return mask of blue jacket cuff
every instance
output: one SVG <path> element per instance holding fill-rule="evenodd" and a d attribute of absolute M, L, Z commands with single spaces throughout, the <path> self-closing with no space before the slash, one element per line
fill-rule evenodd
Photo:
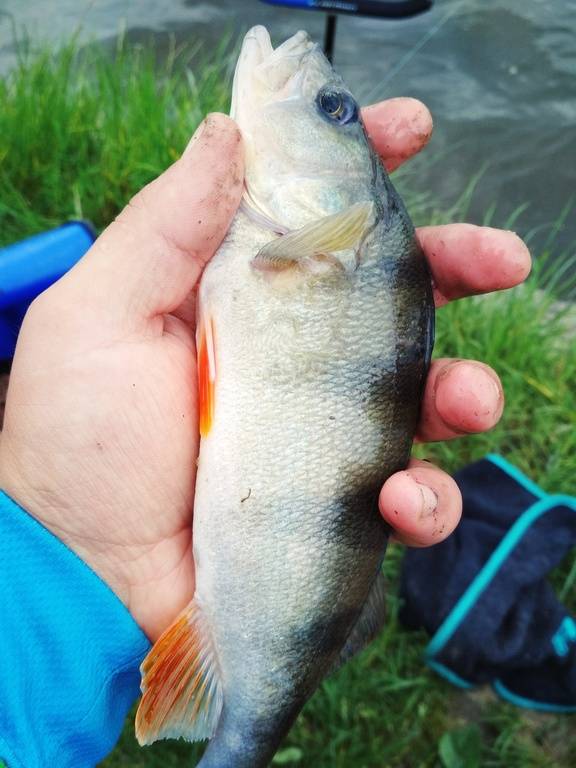
<path fill-rule="evenodd" d="M 139 694 L 139 664 L 149 649 L 149 642 L 122 603 L 102 580 L 66 546 L 0 490 L 0 591 L 2 606 L 0 637 L 0 758 L 11 768 L 44 768 L 51 766 L 82 768 L 96 765 L 110 752 L 119 737 L 127 712 Z"/>

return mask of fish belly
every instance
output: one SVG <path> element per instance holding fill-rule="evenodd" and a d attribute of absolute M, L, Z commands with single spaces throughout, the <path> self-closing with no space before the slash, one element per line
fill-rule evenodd
<path fill-rule="evenodd" d="M 217 372 L 214 421 L 202 444 L 195 501 L 194 552 L 197 578 L 196 599 L 206 617 L 212 635 L 224 694 L 224 710 L 214 741 L 236 755 L 235 764 L 240 743 L 248 765 L 260 765 L 256 755 L 271 754 L 304 703 L 337 660 L 379 570 L 386 544 L 387 530 L 377 510 L 377 495 L 386 477 L 407 463 L 424 369 L 421 339 L 411 340 L 421 330 L 422 318 L 417 296 L 397 290 L 398 270 L 390 274 L 385 258 L 343 280 L 340 286 L 318 283 L 297 293 L 275 293 L 251 276 L 248 264 L 227 260 L 225 247 L 203 277 L 204 296 L 214 327 Z"/>

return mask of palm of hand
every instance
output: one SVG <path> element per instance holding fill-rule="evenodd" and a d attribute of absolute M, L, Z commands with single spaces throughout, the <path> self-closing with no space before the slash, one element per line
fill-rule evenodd
<path fill-rule="evenodd" d="M 193 587 L 193 564 L 191 550 L 191 516 L 198 445 L 196 406 L 196 371 L 192 332 L 181 323 L 177 334 L 150 328 L 150 337 L 122 339 L 104 348 L 94 347 L 91 339 L 76 337 L 73 317 L 60 338 L 54 340 L 35 315 L 47 316 L 42 303 L 33 309 L 22 331 L 21 354 L 12 374 L 11 386 L 14 396 L 6 421 L 4 439 L 12 448 L 2 462 L 3 472 L 11 477 L 9 488 L 28 487 L 28 509 L 42 509 L 41 520 L 94 568 L 123 600 L 149 635 L 155 636 L 187 601 Z M 49 455 L 31 456 L 17 448 L 35 443 L 51 447 Z M 21 373 L 33 359 L 37 374 Z M 47 293 L 45 305 L 55 298 Z"/>

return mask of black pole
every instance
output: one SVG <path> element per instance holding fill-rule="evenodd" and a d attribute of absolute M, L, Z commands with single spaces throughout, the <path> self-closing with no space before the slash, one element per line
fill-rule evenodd
<path fill-rule="evenodd" d="M 324 43 L 324 52 L 328 60 L 333 63 L 334 48 L 337 22 L 337 14 L 328 14 L 326 18 L 325 36 Z"/>

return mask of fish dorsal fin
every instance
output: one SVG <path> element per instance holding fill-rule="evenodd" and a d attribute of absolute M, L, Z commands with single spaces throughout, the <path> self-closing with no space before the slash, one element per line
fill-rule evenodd
<path fill-rule="evenodd" d="M 374 203 L 370 202 L 362 202 L 354 205 L 336 214 L 330 215 L 274 240 L 263 247 L 253 259 L 252 264 L 258 270 L 276 272 L 296 268 L 312 272 L 319 272 L 334 268 L 342 270 L 344 266 L 339 259 L 332 254 L 336 252 L 358 247 L 366 235 L 373 222 Z"/>
<path fill-rule="evenodd" d="M 163 738 L 183 738 L 189 741 L 195 741 L 211 738 L 216 728 L 222 708 L 223 696 L 212 641 L 207 628 L 207 623 L 200 609 L 193 600 L 170 627 L 158 639 L 141 666 L 143 696 L 136 717 L 136 736 L 142 746 Z"/>
<path fill-rule="evenodd" d="M 384 625 L 386 612 L 385 589 L 385 579 L 383 573 L 379 572 L 373 583 L 361 612 L 346 641 L 333 667 L 330 671 L 334 672 L 371 643 L 379 633 Z"/>

